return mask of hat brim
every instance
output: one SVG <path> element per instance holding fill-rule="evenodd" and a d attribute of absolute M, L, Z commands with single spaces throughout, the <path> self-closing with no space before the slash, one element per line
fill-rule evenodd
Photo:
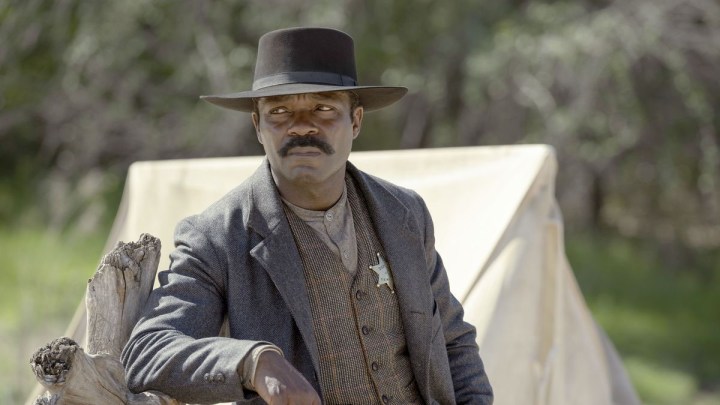
<path fill-rule="evenodd" d="M 399 100 L 407 93 L 408 89 L 404 87 L 378 86 L 341 86 L 300 83 L 292 83 L 273 86 L 251 91 L 217 95 L 204 95 L 199 98 L 214 104 L 229 109 L 247 112 L 253 112 L 253 99 L 256 98 L 287 95 L 341 91 L 351 91 L 358 95 L 361 104 L 366 111 L 373 111 L 390 105 Z"/>

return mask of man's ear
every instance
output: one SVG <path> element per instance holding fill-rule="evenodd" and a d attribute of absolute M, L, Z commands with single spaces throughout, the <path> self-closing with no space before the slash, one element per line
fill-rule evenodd
<path fill-rule="evenodd" d="M 364 111 L 363 106 L 358 106 L 353 112 L 352 117 L 353 139 L 357 138 L 360 132 Z"/>
<path fill-rule="evenodd" d="M 255 129 L 256 135 L 257 138 L 259 143 L 262 144 L 262 141 L 260 136 L 259 125 L 259 117 L 257 113 L 253 112 L 251 115 L 253 124 Z"/>

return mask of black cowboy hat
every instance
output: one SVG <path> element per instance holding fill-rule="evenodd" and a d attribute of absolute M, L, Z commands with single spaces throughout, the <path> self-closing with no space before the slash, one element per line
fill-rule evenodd
<path fill-rule="evenodd" d="M 230 109 L 248 112 L 253 110 L 252 98 L 286 95 L 335 91 L 352 91 L 359 97 L 361 105 L 368 111 L 375 110 L 389 105 L 397 101 L 407 93 L 406 87 L 375 86 L 358 86 L 356 72 L 353 39 L 345 33 L 337 30 L 325 28 L 289 28 L 270 32 L 260 37 L 252 90 L 228 94 L 200 96 L 203 100 Z"/>

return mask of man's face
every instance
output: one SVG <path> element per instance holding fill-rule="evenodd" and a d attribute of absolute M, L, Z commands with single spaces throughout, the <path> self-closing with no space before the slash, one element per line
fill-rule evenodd
<path fill-rule="evenodd" d="M 258 100 L 258 112 L 253 114 L 253 121 L 259 141 L 263 146 L 270 163 L 274 175 L 279 183 L 289 182 L 296 185 L 309 186 L 322 186 L 344 178 L 345 166 L 354 140 L 359 134 L 363 113 L 361 106 L 351 112 L 350 96 L 345 92 L 327 92 L 262 98 Z"/>

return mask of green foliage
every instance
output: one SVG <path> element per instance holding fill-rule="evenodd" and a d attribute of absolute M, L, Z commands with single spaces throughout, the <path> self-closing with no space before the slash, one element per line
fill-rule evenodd
<path fill-rule="evenodd" d="M 553 144 L 558 151 L 562 166 L 569 174 L 560 173 L 561 203 L 582 193 L 595 225 L 610 225 L 628 234 L 659 238 L 663 235 L 689 244 L 720 245 L 720 190 L 717 186 L 720 173 L 718 122 L 720 81 L 709 71 L 720 62 L 719 32 L 720 10 L 715 3 L 700 1 L 665 3 L 632 1 L 611 3 L 606 7 L 591 10 L 581 2 L 528 2 L 525 8 L 496 23 L 492 48 L 474 47 L 468 55 L 464 91 L 465 105 L 477 107 L 461 117 L 456 132 L 460 143 L 540 142 Z M 585 191 L 580 185 L 565 190 L 565 185 L 574 182 L 568 176 L 587 176 Z M 642 164 L 641 175 L 632 172 Z M 706 238 L 692 237 L 699 232 Z M 578 219 L 571 210 L 569 218 Z"/>

